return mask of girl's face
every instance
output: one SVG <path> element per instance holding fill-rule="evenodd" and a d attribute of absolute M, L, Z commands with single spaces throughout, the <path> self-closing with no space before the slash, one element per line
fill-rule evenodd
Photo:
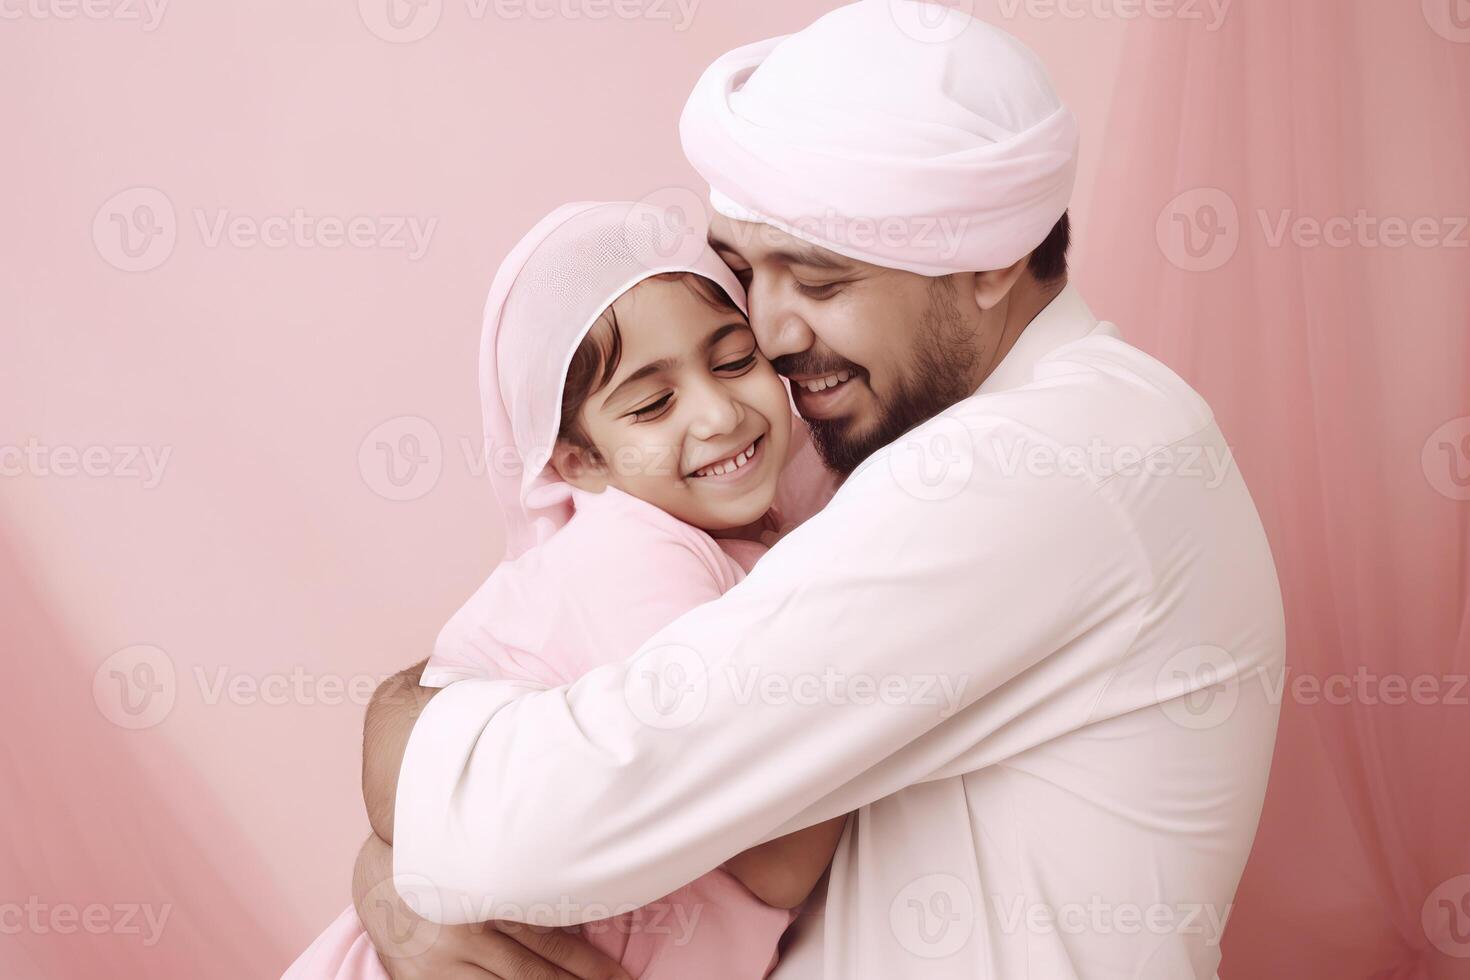
<path fill-rule="evenodd" d="M 770 508 L 788 448 L 792 422 L 786 388 L 760 351 L 747 321 L 737 311 L 716 309 L 681 279 L 646 279 L 614 302 L 613 309 L 621 339 L 621 354 L 610 380 L 587 398 L 579 414 L 581 429 L 597 452 L 559 443 L 552 463 L 570 484 L 596 492 L 610 485 L 656 506 L 691 525 L 713 532 L 740 527 L 758 520 Z"/>

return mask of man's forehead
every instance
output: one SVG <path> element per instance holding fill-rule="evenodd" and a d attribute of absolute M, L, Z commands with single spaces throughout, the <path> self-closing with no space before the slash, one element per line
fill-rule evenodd
<path fill-rule="evenodd" d="M 770 224 L 762 222 L 740 220 L 717 214 L 711 220 L 708 235 L 709 245 L 718 252 L 735 254 L 748 262 L 769 260 L 820 268 L 845 269 L 863 264 L 794 236 Z"/>

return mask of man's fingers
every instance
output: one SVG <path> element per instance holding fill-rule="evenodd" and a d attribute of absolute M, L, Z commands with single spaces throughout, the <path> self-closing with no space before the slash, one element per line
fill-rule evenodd
<path fill-rule="evenodd" d="M 500 980 L 580 980 L 575 975 L 567 972 L 541 955 L 507 935 L 503 934 L 489 923 L 483 928 L 461 942 L 456 952 L 459 958 L 472 964 Z"/>
<path fill-rule="evenodd" d="M 554 964 L 578 980 L 632 980 L 631 975 L 615 960 L 594 946 L 580 933 L 564 929 L 535 927 L 507 921 L 497 921 L 490 924 L 541 958 Z"/>
<path fill-rule="evenodd" d="M 436 980 L 464 980 L 505 980 L 500 976 L 490 973 L 476 965 L 468 963 L 459 963 L 454 968 L 445 971 L 433 979 Z"/>

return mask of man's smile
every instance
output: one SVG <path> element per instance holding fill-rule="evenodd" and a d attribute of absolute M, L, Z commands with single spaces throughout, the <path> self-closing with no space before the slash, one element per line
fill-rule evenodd
<path fill-rule="evenodd" d="M 851 413 L 855 407 L 864 387 L 865 376 L 860 369 L 851 368 L 820 375 L 789 375 L 795 405 L 804 419 L 815 420 L 835 419 Z"/>

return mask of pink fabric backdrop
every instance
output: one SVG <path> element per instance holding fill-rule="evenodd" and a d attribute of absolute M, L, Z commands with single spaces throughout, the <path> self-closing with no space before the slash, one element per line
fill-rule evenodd
<path fill-rule="evenodd" d="M 3 710 L 0 975 L 175 977 L 250 978 L 275 975 L 347 901 L 349 861 L 366 829 L 355 788 L 362 685 L 426 651 L 439 625 L 495 562 L 499 548 L 479 462 L 474 360 L 480 304 L 496 259 L 532 219 L 561 200 L 689 190 L 673 123 L 696 74 L 720 51 L 805 24 L 833 2 L 706 0 L 673 19 L 503 16 L 468 0 L 421 5 L 438 19 L 422 39 L 402 44 L 379 3 L 141 4 L 5 4 L 0 33 L 0 131 L 7 133 L 0 229 L 0 645 L 15 676 Z M 1293 676 L 1437 677 L 1441 694 L 1417 704 L 1317 703 L 1286 688 L 1281 741 L 1261 833 L 1226 940 L 1224 977 L 1461 977 L 1470 963 L 1466 691 L 1448 692 L 1466 664 L 1470 251 L 1450 246 L 1449 219 L 1470 214 L 1470 19 L 1461 0 L 1241 0 L 1224 5 L 1154 2 L 1155 16 L 1124 0 L 986 0 L 975 7 L 1037 48 L 1084 126 L 1075 270 L 1093 307 L 1184 373 L 1217 407 L 1271 530 L 1289 602 Z M 1358 230 L 1347 248 L 1271 242 L 1283 209 L 1316 219 L 1357 214 L 1438 219 L 1439 245 L 1374 248 Z M 334 247 L 286 226 L 284 245 L 251 244 L 248 233 L 300 208 L 314 218 L 367 216 L 379 237 L 394 216 L 436 222 L 421 256 L 381 241 Z M 119 715 L 118 678 L 173 685 L 156 718 Z M 172 214 L 172 249 L 121 251 L 116 217 L 137 232 Z M 12 448 L 104 452 L 104 470 L 90 476 L 59 456 L 17 464 Z M 158 482 L 138 473 L 137 447 L 169 451 Z M 172 909 L 151 946 L 141 910 Z M 213 233 L 222 214 L 245 221 L 241 237 Z M 88 906 L 108 909 L 95 932 L 79 925 Z M 158 196 L 112 200 L 132 187 Z"/>
<path fill-rule="evenodd" d="M 1470 976 L 1470 695 L 1462 685 L 1470 659 L 1470 232 L 1470 47 L 1432 30 L 1435 5 L 1372 0 L 1239 3 L 1218 33 L 1199 32 L 1177 21 L 1143 22 L 1128 38 L 1099 176 L 1092 234 L 1081 249 L 1089 298 L 1134 340 L 1181 371 L 1213 404 L 1258 501 L 1277 556 L 1287 605 L 1290 665 L 1277 758 L 1260 834 L 1225 942 L 1222 977 L 1368 977 L 1400 980 Z M 1284 214 L 1321 221 L 1362 212 L 1375 219 L 1426 219 L 1419 242 L 1393 247 L 1403 233 L 1367 224 L 1278 234 Z M 1310 679 L 1354 678 L 1345 698 L 1340 682 L 1315 698 Z M 1430 678 L 1406 704 L 1393 679 Z"/>

